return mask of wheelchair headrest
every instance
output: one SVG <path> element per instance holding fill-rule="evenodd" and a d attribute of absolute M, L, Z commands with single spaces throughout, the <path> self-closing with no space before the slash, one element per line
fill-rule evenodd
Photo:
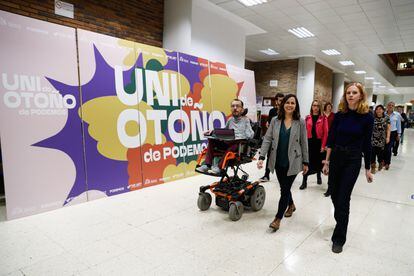
<path fill-rule="evenodd" d="M 241 116 L 246 116 L 248 112 L 248 108 L 245 108 L 242 113 Z"/>

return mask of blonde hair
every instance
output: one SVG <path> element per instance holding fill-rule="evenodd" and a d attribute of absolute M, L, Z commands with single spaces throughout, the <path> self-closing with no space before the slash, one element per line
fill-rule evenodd
<path fill-rule="evenodd" d="M 356 111 L 356 112 L 361 114 L 365 114 L 369 112 L 369 106 L 367 100 L 367 95 L 364 88 L 362 84 L 357 82 L 354 82 L 349 84 L 345 87 L 344 92 L 339 104 L 338 110 L 341 112 L 346 112 L 349 110 L 347 101 L 346 100 L 346 92 L 349 87 L 355 86 L 361 94 L 361 98 L 357 106 Z"/>

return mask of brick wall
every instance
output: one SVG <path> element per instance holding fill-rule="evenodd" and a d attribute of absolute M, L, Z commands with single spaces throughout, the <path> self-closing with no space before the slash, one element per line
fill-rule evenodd
<path fill-rule="evenodd" d="M 333 71 L 327 67 L 316 62 L 315 67 L 315 82 L 314 95 L 314 99 L 316 99 L 323 103 L 326 102 L 332 102 L 333 77 Z"/>
<path fill-rule="evenodd" d="M 285 93 L 283 94 L 291 93 L 296 94 L 297 85 L 298 67 L 298 59 L 292 59 L 290 60 L 273 61 L 259 62 L 250 62 L 246 61 L 245 68 L 255 71 L 256 89 L 256 93 L 258 96 L 273 97 L 277 93 Z M 278 80 L 278 87 L 270 87 L 270 80 Z"/>
<path fill-rule="evenodd" d="M 103 1 L 99 0 L 70 0 L 64 1 L 74 5 L 74 19 L 60 16 L 54 14 L 54 0 L 20 0 L 6 1 L 0 0 L 0 10 L 6 11 L 75 28 L 79 28 L 99 33 L 155 46 L 162 47 L 163 29 L 163 18 L 164 0 L 133 0 L 125 1 L 107 0 Z"/>

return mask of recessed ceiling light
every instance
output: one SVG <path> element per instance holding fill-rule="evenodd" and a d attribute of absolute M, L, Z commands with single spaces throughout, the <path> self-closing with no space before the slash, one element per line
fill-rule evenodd
<path fill-rule="evenodd" d="M 272 49 L 268 48 L 269 49 L 261 50 L 260 51 L 260 52 L 264 53 L 268 55 L 276 55 L 280 54 Z"/>
<path fill-rule="evenodd" d="M 351 66 L 355 65 L 352 61 L 348 60 L 346 61 L 339 61 L 340 64 L 344 66 Z"/>
<path fill-rule="evenodd" d="M 366 74 L 366 71 L 360 70 L 358 70 L 353 72 L 356 74 Z"/>
<path fill-rule="evenodd" d="M 373 82 L 373 84 L 377 85 L 381 84 L 381 82 Z"/>
<path fill-rule="evenodd" d="M 244 5 L 247 6 L 254 6 L 260 4 L 266 3 L 268 1 L 266 0 L 237 0 L 240 2 Z"/>
<path fill-rule="evenodd" d="M 299 27 L 297 28 L 289 29 L 288 32 L 289 32 L 300 38 L 305 38 L 314 37 L 315 35 L 305 28 L 303 27 Z"/>
<path fill-rule="evenodd" d="M 321 51 L 327 55 L 340 55 L 342 54 L 338 51 L 334 49 L 326 49 L 328 50 L 323 50 Z"/>
<path fill-rule="evenodd" d="M 374 80 L 376 78 L 372 77 L 365 77 L 366 80 Z M 374 81 L 373 83 L 375 83 Z"/>
<path fill-rule="evenodd" d="M 378 86 L 378 88 L 385 88 L 387 86 Z"/>

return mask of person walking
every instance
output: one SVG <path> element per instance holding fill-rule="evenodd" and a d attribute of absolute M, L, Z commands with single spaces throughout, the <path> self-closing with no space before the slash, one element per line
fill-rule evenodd
<path fill-rule="evenodd" d="M 278 115 L 278 113 L 279 107 L 284 97 L 285 96 L 281 93 L 277 93 L 275 96 L 275 105 L 269 112 L 268 118 L 266 123 L 266 127 L 269 128 L 270 123 L 272 119 Z M 268 167 L 269 158 L 268 157 L 266 165 L 265 174 L 262 178 L 259 179 L 260 182 L 266 182 L 270 180 L 270 170 L 266 167 Z"/>
<path fill-rule="evenodd" d="M 318 100 L 314 100 L 311 105 L 310 111 L 310 115 L 306 115 L 305 121 L 306 125 L 308 142 L 309 154 L 309 171 L 303 175 L 302 185 L 300 187 L 301 191 L 302 190 L 307 188 L 307 180 L 309 175 L 316 174 L 317 176 L 317 184 L 320 185 L 322 184 L 321 172 L 322 170 L 322 154 L 325 150 L 328 134 L 328 122 L 327 117 L 322 114 L 320 104 Z"/>
<path fill-rule="evenodd" d="M 336 221 L 336 225 L 331 239 L 333 243 L 332 250 L 335 253 L 341 253 L 346 240 L 347 230 L 349 219 L 349 214 L 351 194 L 360 172 L 362 156 L 364 156 L 365 170 L 365 174 L 368 184 L 374 180 L 370 170 L 372 144 L 371 143 L 374 119 L 370 113 L 367 101 L 367 96 L 363 86 L 359 83 L 350 83 L 345 89 L 339 105 L 339 112 L 335 114 L 334 120 L 328 136 L 327 149 L 326 157 L 323 168 L 323 173 L 329 176 L 329 181 L 332 186 L 332 193 L 331 197 L 334 207 L 334 216 Z"/>
<path fill-rule="evenodd" d="M 376 105 L 374 113 L 375 114 L 374 121 L 372 141 L 372 148 L 371 167 L 371 171 L 374 175 L 376 172 L 376 163 L 378 160 L 378 171 L 381 171 L 384 166 L 384 155 L 385 145 L 389 143 L 390 139 L 390 122 L 389 117 L 385 115 L 385 108 L 381 105 Z"/>
<path fill-rule="evenodd" d="M 401 118 L 401 132 L 400 141 L 396 143 L 401 144 L 403 144 L 404 132 L 405 128 L 408 128 L 408 118 L 406 114 L 405 112 L 404 114 L 404 108 L 403 106 L 398 106 L 397 108 L 397 112 L 400 114 Z"/>
<path fill-rule="evenodd" d="M 394 112 L 395 103 L 391 101 L 387 105 L 387 109 L 386 114 L 389 118 L 391 127 L 390 128 L 391 132 L 390 136 L 390 140 L 386 147 L 385 155 L 384 159 L 385 167 L 385 171 L 389 169 L 391 162 L 392 154 L 393 152 L 395 157 L 398 153 L 398 149 L 396 146 L 396 142 L 400 140 L 399 139 L 401 134 L 401 117 L 399 113 L 395 111 Z"/>
<path fill-rule="evenodd" d="M 279 229 L 283 216 L 287 217 L 291 217 L 296 208 L 291 193 L 291 188 L 297 174 L 302 170 L 305 175 L 308 170 L 308 165 L 309 161 L 306 128 L 304 120 L 300 118 L 300 110 L 298 101 L 295 95 L 289 93 L 282 101 L 279 112 L 277 117 L 273 118 L 264 137 L 260 152 L 260 156 L 257 165 L 258 169 L 263 168 L 263 161 L 267 155 L 268 157 L 267 167 L 271 172 L 276 171 L 276 175 L 280 186 L 281 194 L 278 205 L 278 210 L 276 215 L 269 227 L 275 231 Z"/>
<path fill-rule="evenodd" d="M 332 125 L 334 118 L 335 115 L 333 111 L 333 107 L 331 103 L 329 102 L 327 102 L 324 106 L 324 114 L 327 118 L 328 122 L 328 134 Z M 329 197 L 331 194 L 331 186 L 329 182 L 329 177 L 328 180 L 327 185 L 328 187 L 325 193 L 324 194 L 325 197 Z M 326 150 L 325 150 L 323 158 L 324 161 L 326 157 Z"/>

